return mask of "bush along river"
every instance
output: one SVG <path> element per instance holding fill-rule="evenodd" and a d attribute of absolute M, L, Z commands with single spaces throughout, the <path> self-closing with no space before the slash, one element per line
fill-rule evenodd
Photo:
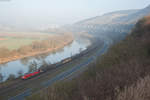
<path fill-rule="evenodd" d="M 70 44 L 61 49 L 56 51 L 52 53 L 42 54 L 37 56 L 29 57 L 13 61 L 3 64 L 0 64 L 0 82 L 3 82 L 11 78 L 16 78 L 25 74 L 26 73 L 32 72 L 38 69 L 42 66 L 42 64 L 46 62 L 48 64 L 54 64 L 63 60 L 70 57 L 80 53 L 81 52 L 87 49 L 87 47 L 91 44 L 89 40 L 84 39 L 84 40 L 80 41 L 82 40 L 75 40 Z"/>

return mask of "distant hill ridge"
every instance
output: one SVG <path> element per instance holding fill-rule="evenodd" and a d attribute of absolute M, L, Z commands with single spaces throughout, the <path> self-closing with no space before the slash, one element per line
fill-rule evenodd
<path fill-rule="evenodd" d="M 80 32 L 84 34 L 85 32 L 90 34 L 96 37 L 99 37 L 111 40 L 115 43 L 123 39 L 129 34 L 130 34 L 131 30 L 138 21 L 139 20 L 145 16 L 149 15 L 150 13 L 150 5 L 146 7 L 142 9 L 140 9 L 124 10 L 118 11 L 107 13 L 101 16 L 97 16 L 92 18 L 83 20 L 76 23 L 70 26 L 69 25 L 69 29 L 73 31 L 74 32 L 78 33 Z"/>
<path fill-rule="evenodd" d="M 135 23 L 140 19 L 143 17 L 148 15 L 149 13 L 150 15 L 150 5 L 145 8 L 143 9 L 127 10 L 123 10 L 114 12 L 107 13 L 101 16 L 98 16 L 88 19 L 75 23 L 74 25 L 82 25 L 97 24 L 102 24 L 100 25 L 109 24 L 124 24 L 124 23 L 128 24 Z"/>

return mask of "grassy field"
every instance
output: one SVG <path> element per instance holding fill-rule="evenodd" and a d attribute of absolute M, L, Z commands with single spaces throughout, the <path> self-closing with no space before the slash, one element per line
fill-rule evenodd
<path fill-rule="evenodd" d="M 39 41 L 47 38 L 52 36 L 51 34 L 43 33 L 31 33 L 19 32 L 21 33 L 17 32 L 0 32 L 0 47 L 5 47 L 9 49 L 10 50 L 12 50 L 20 48 L 22 46 L 31 44 L 33 41 Z"/>
<path fill-rule="evenodd" d="M 19 48 L 24 45 L 28 45 L 32 43 L 32 42 L 36 40 L 37 39 L 33 39 L 21 38 L 17 38 L 7 37 L 3 40 L 0 40 L 0 47 L 5 47 L 9 49 L 10 50 L 18 49 Z"/>

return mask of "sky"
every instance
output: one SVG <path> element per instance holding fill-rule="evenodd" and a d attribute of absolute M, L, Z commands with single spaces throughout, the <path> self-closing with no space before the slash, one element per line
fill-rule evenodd
<path fill-rule="evenodd" d="M 149 5 L 150 4 L 150 0 L 0 0 L 0 25 L 8 25 L 16 27 L 42 27 L 60 25 L 71 24 L 84 19 L 101 15 L 105 13 L 119 10 L 134 9 L 140 9 L 145 7 Z"/>

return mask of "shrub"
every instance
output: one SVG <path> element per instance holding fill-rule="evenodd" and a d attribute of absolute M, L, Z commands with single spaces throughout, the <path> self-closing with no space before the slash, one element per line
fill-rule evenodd
<path fill-rule="evenodd" d="M 150 100 L 150 76 L 146 76 L 144 79 L 140 79 L 137 83 L 132 85 L 133 86 L 127 87 L 126 86 L 123 92 L 122 90 L 121 94 L 120 92 L 117 98 L 117 100 Z"/>

